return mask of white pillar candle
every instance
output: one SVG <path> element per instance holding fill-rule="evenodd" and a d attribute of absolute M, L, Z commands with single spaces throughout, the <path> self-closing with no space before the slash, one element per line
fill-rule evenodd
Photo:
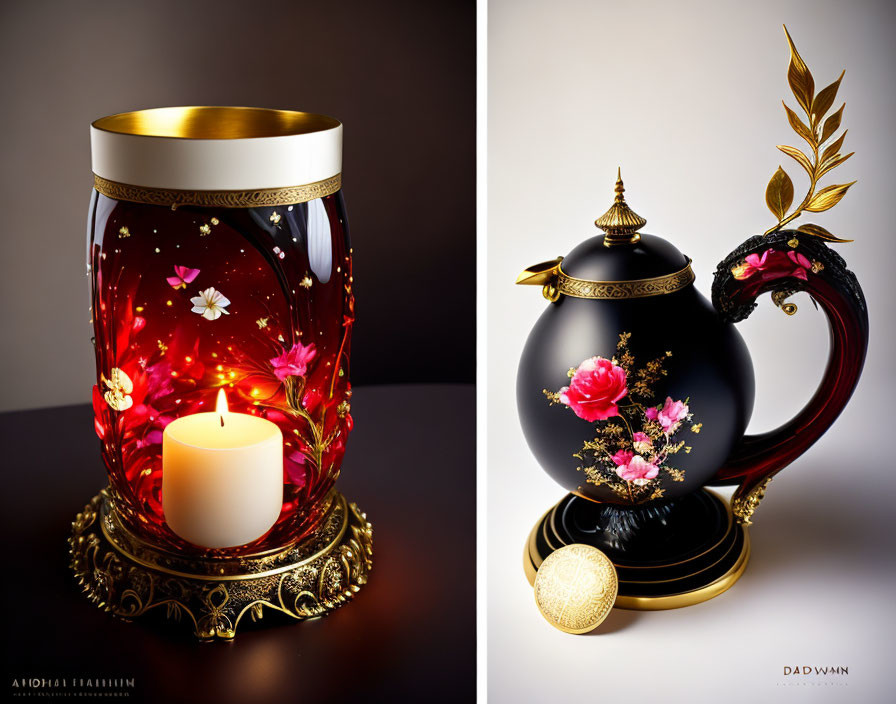
<path fill-rule="evenodd" d="M 265 419 L 245 414 L 228 412 L 223 389 L 219 392 L 217 411 L 193 414 L 176 419 L 165 428 L 163 435 L 162 505 L 166 522 L 172 531 L 189 542 L 208 548 L 221 548 L 239 546 L 253 541 L 267 532 L 280 516 L 283 500 L 283 437 L 278 426 Z"/>

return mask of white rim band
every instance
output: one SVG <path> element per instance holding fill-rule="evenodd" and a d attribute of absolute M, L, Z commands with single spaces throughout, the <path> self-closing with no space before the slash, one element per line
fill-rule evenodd
<path fill-rule="evenodd" d="M 163 189 L 220 191 L 282 188 L 324 181 L 341 173 L 342 139 L 342 124 L 331 128 L 291 135 L 225 139 L 190 139 L 115 132 L 99 129 L 92 125 L 90 129 L 93 173 L 105 179 L 129 185 Z"/>

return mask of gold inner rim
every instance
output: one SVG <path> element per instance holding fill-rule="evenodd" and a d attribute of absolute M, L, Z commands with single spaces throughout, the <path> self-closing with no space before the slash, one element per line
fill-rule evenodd
<path fill-rule="evenodd" d="M 295 111 L 248 107 L 210 106 L 181 106 L 150 109 L 121 113 L 101 118 L 91 124 L 97 129 L 114 133 L 147 137 L 205 140 L 220 140 L 291 136 L 318 132 L 336 128 L 341 124 L 337 119 L 323 115 Z"/>

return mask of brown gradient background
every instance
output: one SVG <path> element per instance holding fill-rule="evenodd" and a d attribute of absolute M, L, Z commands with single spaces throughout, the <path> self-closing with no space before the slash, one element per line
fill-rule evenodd
<path fill-rule="evenodd" d="M 472 382 L 474 377 L 475 290 L 475 3 L 470 1 L 300 2 L 287 0 L 116 1 L 51 2 L 38 0 L 0 3 L 0 69 L 4 94 L 0 116 L 0 207 L 4 229 L 0 238 L 0 411 L 87 402 L 94 370 L 84 258 L 86 213 L 91 185 L 88 124 L 98 117 L 127 110 L 170 105 L 245 105 L 313 111 L 335 116 L 345 124 L 344 188 L 354 248 L 358 320 L 353 341 L 353 383 Z"/>
<path fill-rule="evenodd" d="M 0 411 L 57 406 L 66 407 L 0 414 L 0 441 L 6 485 L 0 502 L 8 563 L 17 576 L 4 584 L 6 693 L 13 677 L 136 677 L 136 689 L 128 701 L 176 702 L 413 701 L 472 701 L 475 684 L 475 406 L 473 388 L 475 329 L 475 2 L 225 0 L 56 2 L 0 0 L 0 155 Z M 67 562 L 65 542 L 73 516 L 105 482 L 89 405 L 94 366 L 85 271 L 85 220 L 91 186 L 88 124 L 100 116 L 133 109 L 180 104 L 247 105 L 305 110 L 333 115 L 344 122 L 344 189 L 353 242 L 357 320 L 352 355 L 354 429 L 338 485 L 374 522 L 375 562 L 370 580 L 352 604 L 320 621 L 245 631 L 232 643 L 199 644 L 183 633 L 160 632 L 150 623 L 125 624 L 104 614 L 77 593 Z"/>

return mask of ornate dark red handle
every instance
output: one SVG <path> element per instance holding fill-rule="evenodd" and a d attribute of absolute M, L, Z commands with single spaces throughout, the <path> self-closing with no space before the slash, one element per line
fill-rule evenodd
<path fill-rule="evenodd" d="M 773 431 L 744 437 L 712 480 L 714 484 L 740 484 L 732 500 L 732 509 L 740 522 L 748 524 L 772 477 L 807 450 L 831 425 L 842 411 L 857 385 L 865 361 L 869 330 L 866 301 L 855 275 L 847 269 L 844 260 L 821 240 L 801 232 L 785 230 L 749 239 L 721 262 L 715 273 L 712 291 L 713 304 L 724 320 L 735 322 L 745 319 L 756 306 L 756 299 L 762 293 L 771 292 L 773 301 L 788 314 L 796 313 L 796 306 L 784 300 L 796 291 L 807 291 L 827 315 L 831 336 L 830 356 L 820 386 L 806 406 L 791 420 Z"/>

